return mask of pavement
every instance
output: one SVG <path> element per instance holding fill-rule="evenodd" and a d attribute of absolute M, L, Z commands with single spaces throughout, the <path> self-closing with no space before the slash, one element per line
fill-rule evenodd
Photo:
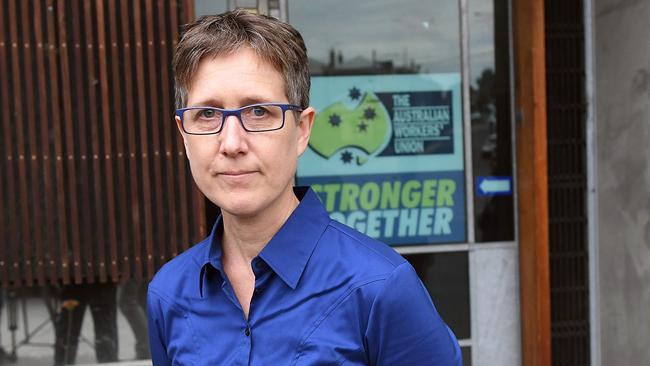
<path fill-rule="evenodd" d="M 9 327 L 9 318 L 7 312 L 7 303 L 1 310 L 0 319 L 0 343 L 9 357 L 0 358 L 0 365 L 32 366 L 53 365 L 54 348 L 54 328 L 49 316 L 45 302 L 42 298 L 35 296 L 25 297 L 23 308 L 22 299 L 18 301 L 17 328 L 13 334 Z M 103 363 L 102 366 L 114 365 L 127 366 L 151 366 L 151 360 L 135 361 L 134 336 L 129 325 L 123 316 L 118 310 L 118 329 L 119 363 Z M 94 335 L 92 317 L 89 310 L 87 310 L 82 325 L 82 338 L 79 343 L 76 365 L 96 365 L 95 350 L 92 346 Z M 15 343 L 15 361 L 10 358 Z"/>

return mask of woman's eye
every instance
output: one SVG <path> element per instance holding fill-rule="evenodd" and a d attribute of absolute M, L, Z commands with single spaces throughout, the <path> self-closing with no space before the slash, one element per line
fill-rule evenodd
<path fill-rule="evenodd" d="M 257 117 L 261 117 L 265 115 L 266 114 L 266 110 L 264 108 L 260 107 L 256 107 L 252 109 L 253 114 Z"/>
<path fill-rule="evenodd" d="M 200 116 L 204 118 L 214 118 L 216 113 L 215 112 L 214 110 L 209 109 L 205 109 L 200 112 Z"/>

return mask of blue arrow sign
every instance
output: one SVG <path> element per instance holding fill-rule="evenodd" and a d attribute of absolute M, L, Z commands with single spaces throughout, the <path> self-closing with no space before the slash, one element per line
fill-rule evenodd
<path fill-rule="evenodd" d="M 481 177 L 477 177 L 476 192 L 478 196 L 512 195 L 512 177 L 506 176 L 495 176 Z"/>

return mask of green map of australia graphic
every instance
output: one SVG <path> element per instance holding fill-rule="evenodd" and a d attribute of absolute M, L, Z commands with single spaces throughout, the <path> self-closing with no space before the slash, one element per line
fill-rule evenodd
<path fill-rule="evenodd" d="M 390 119 L 383 105 L 374 93 L 365 92 L 361 101 L 354 109 L 350 109 L 344 102 L 338 102 L 330 105 L 318 113 L 315 120 L 309 145 L 312 150 L 325 158 L 329 159 L 341 150 L 341 159 L 344 164 L 350 164 L 353 160 L 359 165 L 364 164 L 370 156 L 375 154 L 384 144 L 388 136 L 390 125 Z M 362 152 L 362 156 L 358 155 L 358 150 Z M 355 149 L 350 151 L 345 149 Z"/>

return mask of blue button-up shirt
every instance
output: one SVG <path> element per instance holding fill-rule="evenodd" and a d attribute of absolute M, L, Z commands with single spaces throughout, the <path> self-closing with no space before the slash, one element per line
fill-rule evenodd
<path fill-rule="evenodd" d="M 391 248 L 331 219 L 312 190 L 295 189 L 301 202 L 289 218 L 251 264 L 256 280 L 247 320 L 221 264 L 222 222 L 218 220 L 210 236 L 168 263 L 159 271 L 149 286 L 148 311 L 151 353 L 154 365 L 410 365 L 462 365 L 461 356 L 456 338 L 439 316 L 427 292 L 411 265 Z"/>

